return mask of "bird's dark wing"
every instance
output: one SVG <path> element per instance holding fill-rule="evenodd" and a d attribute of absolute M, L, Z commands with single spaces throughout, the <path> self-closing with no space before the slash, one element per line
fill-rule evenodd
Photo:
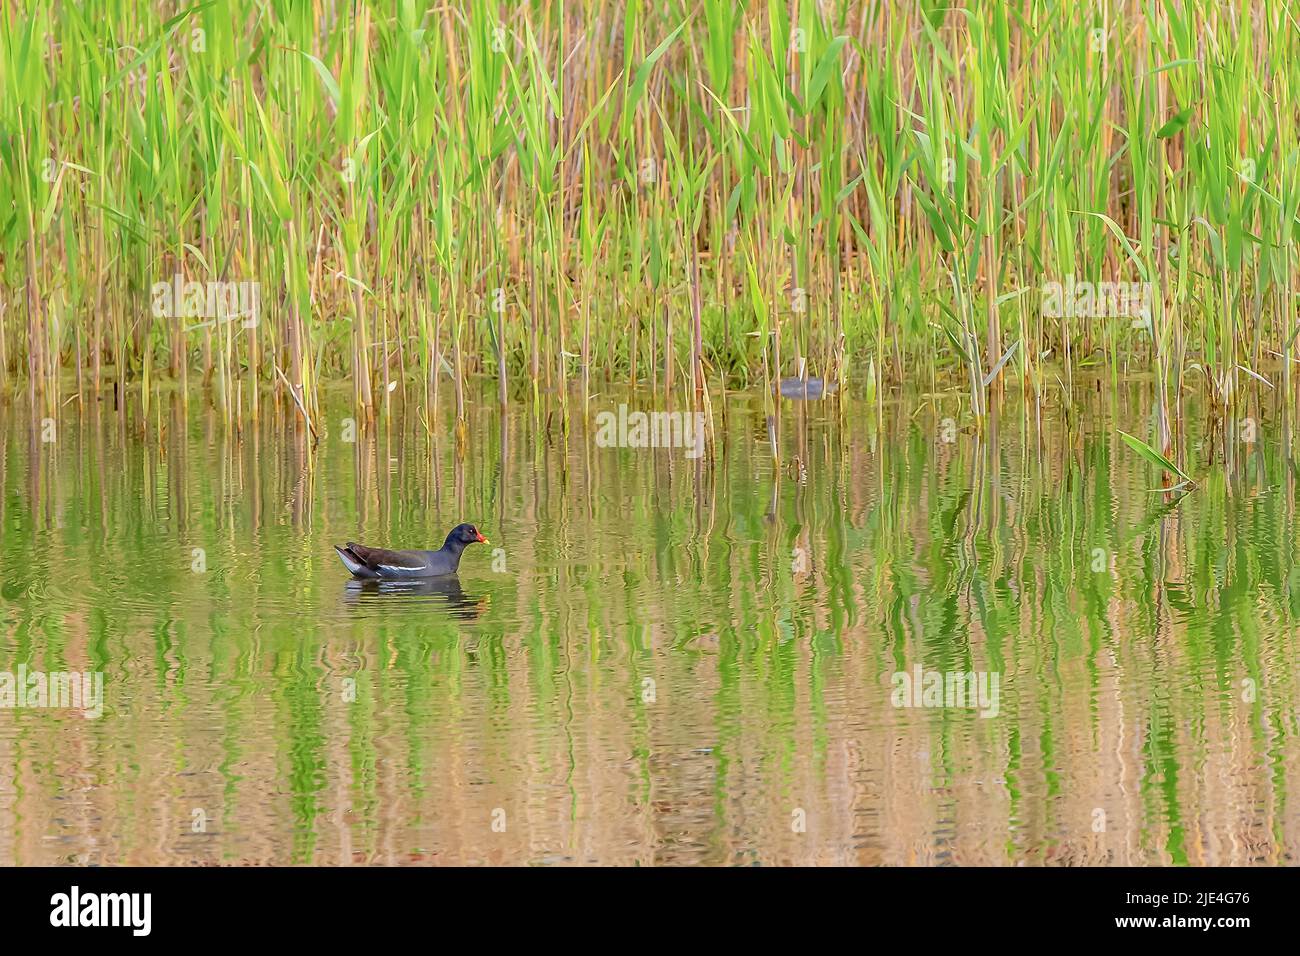
<path fill-rule="evenodd" d="M 370 547 L 348 541 L 345 551 L 366 567 L 378 572 L 389 570 L 397 572 L 407 572 L 425 570 L 428 566 L 427 558 L 423 553 L 415 551 L 400 551 Z"/>

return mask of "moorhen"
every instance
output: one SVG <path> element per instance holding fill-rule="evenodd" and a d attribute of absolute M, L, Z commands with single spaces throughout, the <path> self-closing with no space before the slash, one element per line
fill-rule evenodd
<path fill-rule="evenodd" d="M 357 578 L 371 580 L 404 580 L 435 577 L 456 573 L 463 550 L 471 543 L 489 543 L 487 539 L 471 524 L 462 523 L 449 533 L 442 548 L 436 551 L 420 550 L 391 550 L 371 547 L 349 542 L 344 547 L 334 546 L 346 568 Z"/>

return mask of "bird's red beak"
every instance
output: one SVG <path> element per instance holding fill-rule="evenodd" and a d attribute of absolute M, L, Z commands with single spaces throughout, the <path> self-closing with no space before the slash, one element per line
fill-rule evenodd
<path fill-rule="evenodd" d="M 491 542 L 480 532 L 476 531 L 477 537 L 477 542 L 486 544 Z"/>

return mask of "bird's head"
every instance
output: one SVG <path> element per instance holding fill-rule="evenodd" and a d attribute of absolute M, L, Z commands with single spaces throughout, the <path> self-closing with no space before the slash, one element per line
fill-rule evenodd
<path fill-rule="evenodd" d="M 453 529 L 449 534 L 446 540 L 447 545 L 455 545 L 461 548 L 474 543 L 489 543 L 487 538 L 481 534 L 473 524 L 463 523 Z"/>

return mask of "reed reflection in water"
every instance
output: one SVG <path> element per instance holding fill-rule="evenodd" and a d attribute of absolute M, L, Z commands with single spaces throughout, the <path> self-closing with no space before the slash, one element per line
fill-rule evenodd
<path fill-rule="evenodd" d="M 883 420 L 851 396 L 785 404 L 776 423 L 783 463 L 774 467 L 762 400 L 746 395 L 715 399 L 709 454 L 691 461 L 675 449 L 598 448 L 592 423 L 576 417 L 566 438 L 555 414 L 474 401 L 464 456 L 443 418 L 430 438 L 414 408 L 401 408 L 344 442 L 346 404 L 331 406 L 315 451 L 286 406 L 266 399 L 262 422 L 231 433 L 198 395 L 156 398 L 150 412 L 89 400 L 62 408 L 53 442 L 22 405 L 0 408 L 0 668 L 103 672 L 105 716 L 28 708 L 0 709 L 0 863 L 415 863 L 1276 864 L 1294 862 L 1299 841 L 1296 617 L 1300 610 L 1293 440 L 1282 414 L 1260 409 L 1258 441 L 1224 449 L 1187 409 L 1180 441 L 1201 487 L 1175 502 L 1149 492 L 1158 479 L 1113 433 L 1148 434 L 1150 394 L 1136 384 L 1112 397 L 1080 391 L 1073 426 L 1056 410 L 1008 404 L 984 435 L 945 429 L 942 399 L 887 404 Z M 467 550 L 457 581 L 365 588 L 349 582 L 330 545 L 347 540 L 431 548 L 460 520 L 477 522 L 493 543 Z M 894 707 L 895 674 L 922 672 L 998 675 L 997 716 L 962 707 Z M 646 393 L 600 396 L 592 411 L 625 401 L 649 409 Z"/>

